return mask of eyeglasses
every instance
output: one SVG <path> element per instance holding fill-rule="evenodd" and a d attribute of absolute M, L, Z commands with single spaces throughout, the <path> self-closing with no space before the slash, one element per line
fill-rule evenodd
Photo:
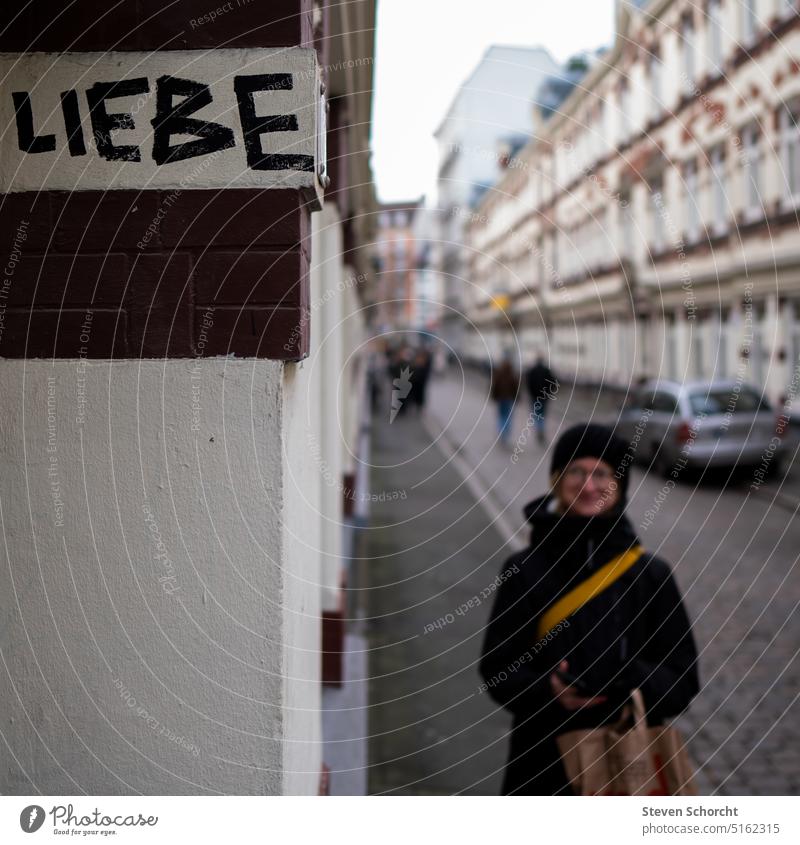
<path fill-rule="evenodd" d="M 598 486 L 609 486 L 614 478 L 614 471 L 601 467 L 597 467 L 590 472 L 579 466 L 568 466 L 563 473 L 564 478 L 571 482 L 584 484 L 591 477 L 594 484 Z"/>

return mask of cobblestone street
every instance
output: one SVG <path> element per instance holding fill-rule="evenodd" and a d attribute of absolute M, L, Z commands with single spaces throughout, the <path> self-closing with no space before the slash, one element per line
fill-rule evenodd
<path fill-rule="evenodd" d="M 369 590 L 370 690 L 370 791 L 497 793 L 509 720 L 478 692 L 477 660 L 491 597 L 459 616 L 455 610 L 490 586 L 505 557 L 528 538 L 521 515 L 522 504 L 547 489 L 548 455 L 526 430 L 527 406 L 517 405 L 511 449 L 495 443 L 494 407 L 486 399 L 485 380 L 469 373 L 465 382 L 451 373 L 431 383 L 428 406 L 422 417 L 398 417 L 392 425 L 380 409 L 373 420 L 372 492 L 388 494 L 373 507 L 363 569 Z M 679 721 L 698 769 L 701 792 L 719 794 L 798 794 L 800 765 L 800 682 L 797 551 L 800 546 L 800 527 L 791 506 L 796 470 L 787 474 L 780 507 L 773 500 L 779 481 L 754 496 L 744 482 L 727 488 L 686 477 L 664 498 L 650 526 L 642 518 L 662 489 L 663 479 L 635 469 L 631 482 L 629 515 L 646 547 L 670 561 L 687 602 L 701 656 L 701 692 Z M 614 401 L 564 389 L 552 407 L 547 429 L 551 438 L 563 422 L 613 418 Z M 428 633 L 424 629 L 437 619 L 447 621 Z M 388 496 L 392 490 L 406 492 L 400 500 Z"/>

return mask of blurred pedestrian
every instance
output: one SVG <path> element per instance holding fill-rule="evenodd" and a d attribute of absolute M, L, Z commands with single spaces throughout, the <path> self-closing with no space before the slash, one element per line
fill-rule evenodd
<path fill-rule="evenodd" d="M 412 378 L 416 377 L 412 369 L 413 353 L 411 347 L 404 345 L 395 352 L 389 365 L 389 373 L 391 382 L 392 410 L 392 419 L 397 415 L 405 416 L 409 404 L 408 397 L 414 385 Z"/>
<path fill-rule="evenodd" d="M 520 382 L 519 375 L 508 357 L 504 357 L 500 364 L 492 371 L 491 380 L 491 399 L 496 403 L 498 418 L 498 432 L 501 442 L 505 445 L 509 445 L 510 435 L 510 426 L 515 402 L 519 392 Z"/>
<path fill-rule="evenodd" d="M 424 348 L 420 348 L 415 354 L 412 365 L 414 373 L 413 387 L 411 394 L 419 413 L 423 410 L 426 400 L 426 390 L 431 371 L 431 356 L 428 350 Z"/>
<path fill-rule="evenodd" d="M 539 353 L 534 364 L 526 373 L 526 384 L 530 398 L 535 430 L 537 435 L 538 442 L 544 446 L 546 439 L 546 414 L 549 402 L 554 396 L 558 389 L 558 383 L 550 368 L 546 364 L 543 355 Z"/>
<path fill-rule="evenodd" d="M 684 710 L 698 691 L 697 652 L 687 614 L 668 562 L 644 551 L 626 515 L 628 446 L 603 425 L 581 424 L 566 430 L 554 447 L 551 465 L 551 492 L 528 503 L 523 511 L 532 528 L 529 547 L 507 560 L 486 634 L 480 665 L 485 690 L 514 716 L 509 756 L 503 784 L 503 794 L 571 794 L 555 738 L 562 733 L 616 722 L 633 688 L 642 691 L 648 725 L 655 726 Z"/>

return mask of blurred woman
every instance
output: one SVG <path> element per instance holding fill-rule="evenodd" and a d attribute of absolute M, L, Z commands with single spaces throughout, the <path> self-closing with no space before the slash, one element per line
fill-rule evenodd
<path fill-rule="evenodd" d="M 644 551 L 625 513 L 630 457 L 626 445 L 608 427 L 583 423 L 566 431 L 554 447 L 551 464 L 551 491 L 525 506 L 524 513 L 532 528 L 529 547 L 506 562 L 502 570 L 514 572 L 499 587 L 484 643 L 480 669 L 486 691 L 515 717 L 503 787 L 503 794 L 571 794 L 555 740 L 559 733 L 616 722 L 633 687 L 642 690 L 649 725 L 656 725 L 684 710 L 699 689 L 696 649 L 687 614 L 668 563 Z"/>

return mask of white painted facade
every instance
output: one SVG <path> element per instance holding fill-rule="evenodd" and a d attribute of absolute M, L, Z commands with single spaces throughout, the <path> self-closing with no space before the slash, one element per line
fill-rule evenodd
<path fill-rule="evenodd" d="M 258 794 L 315 791 L 319 773 L 318 734 L 310 717 L 292 703 L 310 704 L 318 693 L 319 590 L 319 554 L 294 554 L 299 535 L 307 550 L 319 548 L 319 526 L 314 520 L 293 518 L 299 462 L 291 460 L 299 390 L 310 390 L 305 371 L 286 379 L 283 364 L 269 361 L 211 359 L 194 361 L 0 361 L 0 381 L 9 413 L 4 416 L 2 493 L 3 565 L 2 698 L 7 748 L 31 781 L 3 782 L 3 792 L 184 794 L 196 792 Z M 85 412 L 77 416 L 78 387 L 85 391 Z"/>
<path fill-rule="evenodd" d="M 162 361 L 0 360 L 0 387 L 4 396 L 0 514 L 3 545 L 0 573 L 0 649 L 4 663 L 0 681 L 5 740 L 16 764 L 3 768 L 3 793 L 96 794 L 316 794 L 320 773 L 320 613 L 342 602 L 342 470 L 354 466 L 358 413 L 355 391 L 362 389 L 358 342 L 363 327 L 354 286 L 342 275 L 339 222 L 332 210 L 314 216 L 313 326 L 311 356 L 300 364 L 225 358 Z"/>
<path fill-rule="evenodd" d="M 700 378 L 737 377 L 763 388 L 773 401 L 794 400 L 800 329 L 800 235 L 793 219 L 800 197 L 800 131 L 792 116 L 800 115 L 800 29 L 796 2 L 757 0 L 752 21 L 735 0 L 699 5 L 683 0 L 654 0 L 639 10 L 621 3 L 616 43 L 531 142 L 512 160 L 504 178 L 469 215 L 469 243 L 474 298 L 468 315 L 480 329 L 471 356 L 481 358 L 481 347 L 521 346 L 523 361 L 538 347 L 549 351 L 553 365 L 566 376 L 625 388 L 638 377 Z M 508 296 L 508 306 L 497 308 L 497 294 Z"/>
<path fill-rule="evenodd" d="M 457 349 L 463 344 L 465 312 L 470 281 L 463 255 L 465 236 L 463 222 L 453 209 L 468 209 L 476 202 L 476 189 L 495 184 L 502 174 L 500 159 L 507 142 L 530 136 L 534 126 L 534 96 L 544 78 L 559 71 L 559 66 L 546 50 L 539 48 L 509 47 L 496 45 L 489 48 L 479 64 L 458 91 L 450 108 L 435 134 L 439 150 L 439 167 L 437 185 L 438 230 L 436 234 L 438 259 L 445 307 L 442 332 L 446 341 Z"/>

